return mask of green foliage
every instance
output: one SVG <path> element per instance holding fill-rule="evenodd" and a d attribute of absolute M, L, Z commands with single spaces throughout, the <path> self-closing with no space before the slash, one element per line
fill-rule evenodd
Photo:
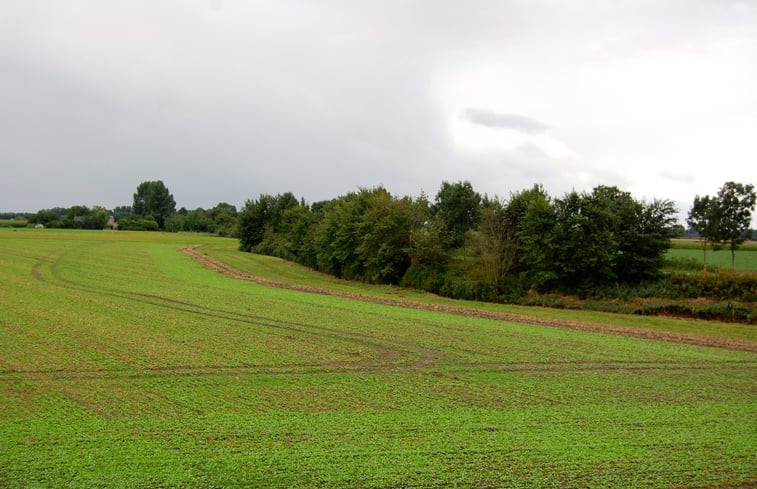
<path fill-rule="evenodd" d="M 240 250 L 249 252 L 263 241 L 268 226 L 276 233 L 280 224 L 283 213 L 288 209 L 300 205 L 292 193 L 288 193 L 275 195 L 261 194 L 258 200 L 248 200 L 239 215 Z"/>
<path fill-rule="evenodd" d="M 674 271 L 696 271 L 701 270 L 702 267 L 700 262 L 694 258 L 682 256 L 670 256 L 664 260 L 664 269 Z"/>
<path fill-rule="evenodd" d="M 434 210 L 444 224 L 446 230 L 451 237 L 453 246 L 458 246 L 463 244 L 465 233 L 477 225 L 480 214 L 481 196 L 473 188 L 469 181 L 451 183 L 444 181 L 436 195 Z"/>
<path fill-rule="evenodd" d="M 153 220 L 158 223 L 159 228 L 163 229 L 167 218 L 172 215 L 175 211 L 176 202 L 168 189 L 161 180 L 156 181 L 146 181 L 139 184 L 133 196 L 133 202 L 132 209 L 134 214 L 141 216 L 149 220 Z"/>
<path fill-rule="evenodd" d="M 544 291 L 554 287 L 558 277 L 554 264 L 559 244 L 555 231 L 558 217 L 552 202 L 544 192 L 534 192 L 527 202 L 519 225 L 518 236 L 520 243 L 520 251 L 518 261 L 521 266 L 520 271 L 521 278 L 525 288 Z"/>
<path fill-rule="evenodd" d="M 733 182 L 726 182 L 719 191 L 717 197 L 719 208 L 719 228 L 718 237 L 722 243 L 728 245 L 732 255 L 731 268 L 735 270 L 735 250 L 748 238 L 747 234 L 750 230 L 751 218 L 751 213 L 754 209 L 757 198 L 753 184 L 745 185 Z"/>
<path fill-rule="evenodd" d="M 127 205 L 128 206 L 117 206 L 113 208 L 113 212 L 112 214 L 115 220 L 118 221 L 124 217 L 129 216 L 133 214 L 132 207 Z"/>
<path fill-rule="evenodd" d="M 165 224 L 166 231 L 174 232 L 178 232 L 182 231 L 187 232 L 212 233 L 215 231 L 215 222 L 210 216 L 208 212 L 201 208 L 199 208 L 185 213 L 172 215 L 166 219 Z"/>
<path fill-rule="evenodd" d="M 69 208 L 57 208 L 46 210 L 41 210 L 29 217 L 29 224 L 41 224 L 49 228 L 82 229 L 103 229 L 106 227 L 110 214 L 107 210 L 99 206 L 95 206 L 91 209 L 86 206 L 80 205 Z"/>
<path fill-rule="evenodd" d="M 417 199 L 393 196 L 382 187 L 367 189 L 308 206 L 290 194 L 274 196 L 263 195 L 256 201 L 248 201 L 240 216 L 240 249 L 290 259 L 338 277 L 375 283 L 410 284 L 451 297 L 497 300 L 516 297 L 529 290 L 575 292 L 585 295 L 618 284 L 637 284 L 657 279 L 664 264 L 664 255 L 669 246 L 676 209 L 670 201 L 639 202 L 615 187 L 597 187 L 590 193 L 568 193 L 563 199 L 551 200 L 540 185 L 514 194 L 507 201 L 480 197 L 468 182 L 450 183 L 444 181 L 433 206 L 423 194 Z"/>
<path fill-rule="evenodd" d="M 390 195 L 384 188 L 378 188 L 369 197 L 369 203 L 362 217 L 361 225 L 363 238 L 357 249 L 358 256 L 364 264 L 366 278 L 373 283 L 399 283 L 411 263 L 409 252 L 410 246 L 410 231 L 413 219 L 413 207 L 411 199 L 407 198 L 399 199 Z"/>
<path fill-rule="evenodd" d="M 715 249 L 719 249 L 723 245 L 728 245 L 731 252 L 731 269 L 735 270 L 735 253 L 738 248 L 750 235 L 751 213 L 754 209 L 757 198 L 753 185 L 730 182 L 726 182 L 715 197 L 703 196 L 696 196 L 688 217 L 687 222 L 702 237 L 703 261 L 703 269 L 707 271 L 707 245 L 711 245 Z"/>
<path fill-rule="evenodd" d="M 384 189 L 377 188 L 372 190 L 361 189 L 359 193 L 351 193 L 334 200 L 323 213 L 323 218 L 316 226 L 314 237 L 314 244 L 318 269 L 337 277 L 358 280 L 363 276 L 364 264 L 360 258 L 358 248 L 363 238 L 362 219 L 363 215 L 368 208 L 371 194 L 375 192 L 380 192 Z"/>
<path fill-rule="evenodd" d="M 0 227 L 17 228 L 23 228 L 29 226 L 29 221 L 25 219 L 21 218 L 13 218 L 11 219 L 0 219 Z"/>
<path fill-rule="evenodd" d="M 126 231 L 155 231 L 159 230 L 159 226 L 157 222 L 153 220 L 134 215 L 122 218 L 119 222 L 119 229 Z"/>
<path fill-rule="evenodd" d="M 720 209 L 717 200 L 706 195 L 701 198 L 698 194 L 694 200 L 693 205 L 689 212 L 687 219 L 688 225 L 698 233 L 702 237 L 704 250 L 706 254 L 706 248 L 708 243 L 714 246 L 719 239 L 719 215 Z"/>
<path fill-rule="evenodd" d="M 728 299 L 757 302 L 757 273 L 731 272 L 722 271 L 717 273 L 699 272 L 675 272 L 671 274 L 669 280 L 675 289 L 674 296 L 686 298 L 697 298 L 701 297 L 719 299 Z"/>
<path fill-rule="evenodd" d="M 55 227 L 51 225 L 53 222 L 58 220 L 66 214 L 67 210 L 62 209 L 54 210 L 41 210 L 34 214 L 30 217 L 29 222 L 33 224 L 41 224 L 47 227 Z M 58 212 L 62 210 L 64 212 Z"/>
<path fill-rule="evenodd" d="M 544 197 L 534 201 L 523 215 L 519 236 L 525 250 L 520 261 L 525 267 L 524 277 L 530 287 L 538 290 L 559 289 L 565 291 L 576 291 L 583 294 L 617 283 L 636 283 L 656 278 L 663 264 L 665 251 L 669 248 L 671 228 L 675 208 L 671 202 L 655 200 L 648 204 L 635 201 L 628 192 L 623 192 L 615 187 L 598 186 L 590 193 L 571 192 L 552 204 Z"/>

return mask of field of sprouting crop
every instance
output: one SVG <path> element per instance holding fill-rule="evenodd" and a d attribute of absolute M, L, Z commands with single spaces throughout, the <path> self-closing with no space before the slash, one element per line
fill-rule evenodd
<path fill-rule="evenodd" d="M 332 281 L 284 263 L 233 251 L 233 240 L 185 234 L 0 229 L 0 488 L 180 487 L 195 488 L 258 487 L 332 488 L 457 487 L 631 488 L 750 487 L 757 485 L 757 334 L 753 326 L 661 319 L 583 315 L 580 321 L 619 324 L 638 332 L 630 336 L 615 328 L 606 333 L 569 327 L 577 312 L 533 310 L 534 317 L 555 321 L 507 321 L 476 312 L 513 312 L 503 306 L 459 303 L 457 310 L 410 307 L 272 285 L 275 281 L 327 288 Z M 204 267 L 182 249 L 190 245 L 251 275 L 265 272 L 268 282 L 242 279 Z M 407 298 L 437 306 L 448 302 L 420 294 L 333 282 L 339 291 L 367 295 Z M 686 342 L 638 335 L 643 330 L 686 332 Z M 720 347 L 705 346 L 711 336 Z"/>

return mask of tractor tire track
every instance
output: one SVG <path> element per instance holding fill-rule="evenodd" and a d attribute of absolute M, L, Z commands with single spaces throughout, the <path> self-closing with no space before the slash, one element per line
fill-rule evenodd
<path fill-rule="evenodd" d="M 95 288 L 70 280 L 62 275 L 58 266 L 64 255 L 60 255 L 49 267 L 54 279 L 69 288 L 163 308 L 193 315 L 301 334 L 319 338 L 348 342 L 369 348 L 377 353 L 378 357 L 357 361 L 332 361 L 313 364 L 299 364 L 264 366 L 266 373 L 283 369 L 319 368 L 334 371 L 369 372 L 408 370 L 429 367 L 435 363 L 436 352 L 419 346 L 378 339 L 370 335 L 346 331 L 340 329 L 282 320 L 235 311 L 222 309 L 153 294 L 123 291 L 101 287 Z M 242 364 L 234 366 L 196 366 L 197 370 L 210 369 L 230 369 L 239 368 L 247 370 Z M 178 366 L 175 370 L 186 370 L 187 366 Z M 406 363 L 399 363 L 408 357 L 412 360 Z M 134 368 L 143 371 L 152 369 Z"/>

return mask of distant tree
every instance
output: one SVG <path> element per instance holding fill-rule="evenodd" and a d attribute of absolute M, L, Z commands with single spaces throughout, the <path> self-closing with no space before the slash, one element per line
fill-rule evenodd
<path fill-rule="evenodd" d="M 41 224 L 47 227 L 53 222 L 59 219 L 61 216 L 53 210 L 41 210 L 29 217 L 29 222 L 33 224 Z"/>
<path fill-rule="evenodd" d="M 165 221 L 171 214 L 175 213 L 176 202 L 163 182 L 159 180 L 157 181 L 146 181 L 139 184 L 133 196 L 134 199 L 132 209 L 135 214 L 150 219 L 155 220 L 158 224 L 159 228 L 163 229 L 165 225 Z"/>
<path fill-rule="evenodd" d="M 166 219 L 164 225 L 165 230 L 171 232 L 178 232 L 182 231 L 187 232 L 210 233 L 215 232 L 215 222 L 209 217 L 208 212 L 201 208 L 183 213 L 178 213 L 173 214 Z"/>
<path fill-rule="evenodd" d="M 686 236 L 687 232 L 686 228 L 681 224 L 679 223 L 675 223 L 671 228 L 672 237 L 675 238 L 683 238 Z"/>
<path fill-rule="evenodd" d="M 613 199 L 621 197 L 613 195 L 610 188 L 601 187 L 590 194 L 571 192 L 555 202 L 557 218 L 556 234 L 553 263 L 558 276 L 559 286 L 566 291 L 574 291 L 586 292 L 597 286 L 604 286 L 614 283 L 617 279 L 616 271 L 613 266 L 621 239 L 616 232 L 619 226 L 619 218 L 612 210 L 611 206 Z"/>
<path fill-rule="evenodd" d="M 238 224 L 237 211 L 236 206 L 223 202 L 218 204 L 207 213 L 213 219 L 216 233 L 220 236 L 232 237 L 238 235 Z"/>
<path fill-rule="evenodd" d="M 231 216 L 237 216 L 237 209 L 235 205 L 229 204 L 225 202 L 221 202 L 214 207 L 208 211 L 208 215 L 215 220 L 219 214 L 227 214 Z"/>
<path fill-rule="evenodd" d="M 464 243 L 465 233 L 476 225 L 480 216 L 481 208 L 481 196 L 475 191 L 469 181 L 451 183 L 444 181 L 436 196 L 434 209 L 450 234 L 453 246 L 459 246 Z"/>
<path fill-rule="evenodd" d="M 110 215 L 110 213 L 104 208 L 100 206 L 94 206 L 91 211 L 90 215 L 86 222 L 91 229 L 104 229 L 107 225 Z"/>
<path fill-rule="evenodd" d="M 616 262 L 617 273 L 620 281 L 634 283 L 658 278 L 664 264 L 665 252 L 671 247 L 671 239 L 674 235 L 675 215 L 677 211 L 675 204 L 671 200 L 655 199 L 649 202 L 636 202 L 632 206 L 633 214 L 628 214 L 622 222 L 619 232 L 621 239 L 619 249 L 619 255 Z"/>
<path fill-rule="evenodd" d="M 728 245 L 731 252 L 731 268 L 735 270 L 735 250 L 747 239 L 751 222 L 751 214 L 755 207 L 756 195 L 753 185 L 730 182 L 726 182 L 717 194 L 716 201 L 719 208 L 718 218 L 718 239 L 724 244 Z"/>
<path fill-rule="evenodd" d="M 527 204 L 518 228 L 519 251 L 518 258 L 522 283 L 526 289 L 533 289 L 541 291 L 550 289 L 555 285 L 558 277 L 555 265 L 556 254 L 559 244 L 557 236 L 557 211 L 551 198 L 544 191 L 533 193 Z"/>
<path fill-rule="evenodd" d="M 399 198 L 393 196 L 383 188 L 377 188 L 369 197 L 369 203 L 362 217 L 361 229 L 363 238 L 357 250 L 359 256 L 365 267 L 365 279 L 374 283 L 385 283 L 398 284 L 412 261 L 408 253 L 410 245 L 410 235 L 413 218 L 413 208 L 412 201 L 409 197 Z"/>
<path fill-rule="evenodd" d="M 309 234 L 311 234 L 311 229 L 315 222 L 314 215 L 305 203 L 302 201 L 299 205 L 288 208 L 282 213 L 278 228 L 278 234 L 281 236 L 283 249 L 281 254 L 277 255 L 291 260 L 295 260 L 301 263 L 315 263 L 311 259 Z"/>
<path fill-rule="evenodd" d="M 689 212 L 687 219 L 687 224 L 698 233 L 702 241 L 703 257 L 703 270 L 707 271 L 707 250 L 708 244 L 714 248 L 719 247 L 719 218 L 720 208 L 717 198 L 713 198 L 707 195 L 701 197 L 697 195 Z"/>
<path fill-rule="evenodd" d="M 341 278 L 360 280 L 364 278 L 364 264 L 359 255 L 358 248 L 363 238 L 363 215 L 369 206 L 371 193 L 376 191 L 362 188 L 358 193 L 353 192 L 335 199 L 323 209 L 322 218 L 316 226 L 313 243 L 318 269 Z"/>
<path fill-rule="evenodd" d="M 247 200 L 244 207 L 239 215 L 240 245 L 240 250 L 249 252 L 262 241 L 265 235 L 265 227 L 270 223 L 271 217 L 270 218 L 273 196 L 261 194 L 258 200 Z"/>
<path fill-rule="evenodd" d="M 113 210 L 112 214 L 115 220 L 118 221 L 122 218 L 133 214 L 132 206 L 116 206 Z"/>
<path fill-rule="evenodd" d="M 617 283 L 636 283 L 657 278 L 662 267 L 664 254 L 670 245 L 670 229 L 674 221 L 675 208 L 670 201 L 637 202 L 630 194 L 612 186 L 598 186 L 590 193 L 571 192 L 551 204 L 545 195 L 533 195 L 519 227 L 520 250 L 518 258 L 524 274 L 524 284 L 535 289 L 561 289 L 567 292 L 589 293 Z"/>
<path fill-rule="evenodd" d="M 408 251 L 411 259 L 411 266 L 418 268 L 424 268 L 433 270 L 437 272 L 442 272 L 450 259 L 449 250 L 445 245 L 448 240 L 443 223 L 438 218 L 431 218 L 422 225 L 410 231 L 410 246 Z"/>
<path fill-rule="evenodd" d="M 278 230 L 283 213 L 288 209 L 299 205 L 299 202 L 292 193 L 288 192 L 274 196 L 266 194 L 261 194 L 258 200 L 248 200 L 239 215 L 240 250 L 250 252 L 256 246 L 262 242 L 266 235 L 267 227 L 274 233 Z"/>
<path fill-rule="evenodd" d="M 144 218 L 136 215 L 133 215 L 122 218 L 119 222 L 119 230 L 144 231 L 157 231 L 159 228 L 157 222 L 151 219 Z"/>

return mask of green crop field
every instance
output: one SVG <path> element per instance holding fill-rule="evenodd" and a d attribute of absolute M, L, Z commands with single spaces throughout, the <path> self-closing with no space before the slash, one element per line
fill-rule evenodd
<path fill-rule="evenodd" d="M 681 258 L 695 260 L 701 264 L 703 261 L 703 252 L 700 240 L 680 239 L 673 242 L 673 246 L 667 253 L 668 258 Z M 757 271 L 757 242 L 750 241 L 742 244 L 737 250 L 735 256 L 735 269 L 741 271 Z M 731 270 L 731 253 L 728 247 L 715 251 L 710 248 L 707 249 L 707 257 L 708 267 L 716 267 L 726 270 Z"/>
<path fill-rule="evenodd" d="M 757 483 L 757 332 L 752 326 L 459 303 L 416 292 L 337 281 L 278 260 L 235 252 L 234 240 L 196 235 L 97 231 L 62 231 L 0 228 L 0 488 L 180 487 L 195 488 L 257 487 L 338 488 L 460 487 L 627 488 L 752 487 Z M 311 292 L 235 278 L 204 267 L 180 248 L 189 245 L 248 274 L 289 285 L 310 286 Z M 637 336 L 571 328 L 568 320 L 587 325 L 624 327 Z M 360 300 L 359 296 L 398 300 L 396 305 Z M 494 320 L 493 314 L 520 314 L 518 321 Z M 521 316 L 532 315 L 542 323 L 529 325 Z M 401 301 L 425 304 L 429 307 L 403 307 Z M 316 293 L 316 288 L 334 290 L 339 294 Z"/>

